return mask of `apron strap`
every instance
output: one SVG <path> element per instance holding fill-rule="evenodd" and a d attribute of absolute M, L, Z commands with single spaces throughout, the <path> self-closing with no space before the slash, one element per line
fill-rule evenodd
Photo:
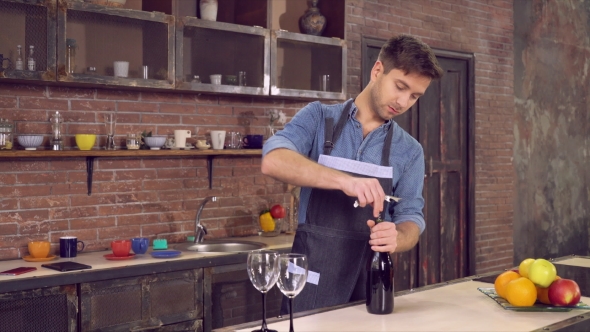
<path fill-rule="evenodd" d="M 390 122 L 390 126 L 384 142 L 383 147 L 381 163 L 382 166 L 388 166 L 389 164 L 389 160 L 391 148 L 391 143 L 394 129 L 394 125 L 393 120 L 389 120 Z"/>
<path fill-rule="evenodd" d="M 325 118 L 325 131 L 324 154 L 326 155 L 330 155 L 332 150 L 334 147 L 334 142 L 336 142 L 340 135 L 348 119 L 349 113 L 353 103 L 353 99 L 347 101 L 344 107 L 337 124 L 335 128 L 333 124 L 335 119 L 331 118 Z"/>

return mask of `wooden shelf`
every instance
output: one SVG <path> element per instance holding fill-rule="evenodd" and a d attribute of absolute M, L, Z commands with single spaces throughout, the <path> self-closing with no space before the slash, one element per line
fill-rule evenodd
<path fill-rule="evenodd" d="M 64 150 L 60 151 L 46 150 L 36 150 L 32 151 L 22 150 L 16 150 L 0 151 L 0 158 L 30 158 L 83 157 L 152 157 L 175 156 L 217 156 L 221 155 L 226 156 L 261 156 L 262 150 L 258 149 L 221 150 L 207 149 L 209 150 L 171 150 L 167 149 L 159 150 L 101 150 L 97 149 L 95 150 L 82 151 L 80 150 Z"/>
<path fill-rule="evenodd" d="M 90 196 L 92 192 L 92 182 L 94 158 L 99 157 L 108 157 L 112 158 L 129 157 L 207 157 L 207 164 L 209 185 L 209 189 L 212 188 L 213 166 L 213 158 L 217 156 L 262 156 L 262 149 L 218 150 L 209 149 L 207 150 L 171 150 L 167 149 L 159 150 L 103 150 L 97 149 L 88 151 L 74 150 L 64 150 L 60 151 L 46 150 L 14 150 L 0 151 L 0 159 L 17 158 L 72 158 L 81 157 L 86 158 L 87 172 L 87 181 L 88 195 Z"/>

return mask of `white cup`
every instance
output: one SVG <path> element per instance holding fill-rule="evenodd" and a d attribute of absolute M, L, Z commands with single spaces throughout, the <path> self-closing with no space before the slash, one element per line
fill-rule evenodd
<path fill-rule="evenodd" d="M 189 130 L 174 130 L 174 135 L 175 147 L 180 148 L 185 148 L 186 146 L 186 139 L 190 137 L 191 135 L 191 131 Z"/>
<path fill-rule="evenodd" d="M 213 74 L 215 75 L 210 75 L 211 84 L 221 85 L 221 79 L 222 75 L 220 74 Z"/>
<path fill-rule="evenodd" d="M 226 131 L 221 130 L 219 131 L 211 131 L 211 138 L 212 148 L 217 150 L 221 150 L 225 147 L 224 146 Z"/>
<path fill-rule="evenodd" d="M 114 76 L 117 77 L 128 77 L 129 63 L 130 62 L 124 61 L 114 61 L 113 65 L 114 71 Z"/>

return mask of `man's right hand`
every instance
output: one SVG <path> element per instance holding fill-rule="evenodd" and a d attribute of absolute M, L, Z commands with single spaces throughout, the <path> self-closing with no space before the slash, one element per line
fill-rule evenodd
<path fill-rule="evenodd" d="M 342 185 L 342 190 L 346 195 L 357 198 L 360 207 L 364 207 L 367 205 L 372 205 L 375 219 L 377 218 L 383 209 L 385 194 L 382 187 L 377 179 L 373 178 L 360 178 L 351 176 L 350 178 L 343 181 Z"/>

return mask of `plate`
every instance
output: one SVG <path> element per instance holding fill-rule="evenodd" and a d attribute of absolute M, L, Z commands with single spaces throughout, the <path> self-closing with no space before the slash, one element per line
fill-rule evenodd
<path fill-rule="evenodd" d="M 586 305 L 585 303 L 581 302 L 574 306 L 556 306 L 548 305 L 537 302 L 532 306 L 528 307 L 523 307 L 515 306 L 511 305 L 508 301 L 501 297 L 497 294 L 494 288 L 478 288 L 479 291 L 483 293 L 496 302 L 506 310 L 510 310 L 522 312 L 568 312 L 574 309 L 581 309 L 590 310 L 590 306 Z"/>
<path fill-rule="evenodd" d="M 167 250 L 163 251 L 155 251 L 151 253 L 152 257 L 157 258 L 171 258 L 176 257 L 181 255 L 181 251 L 175 250 Z"/>
<path fill-rule="evenodd" d="M 131 254 L 130 252 L 129 256 L 114 256 L 114 254 L 107 254 L 103 256 L 108 260 L 126 260 L 131 259 L 135 257 L 135 254 Z"/>
<path fill-rule="evenodd" d="M 29 255 L 23 257 L 23 260 L 30 262 L 43 262 L 52 260 L 56 258 L 58 256 L 54 255 L 49 255 L 48 257 L 42 258 L 36 258 Z"/>

